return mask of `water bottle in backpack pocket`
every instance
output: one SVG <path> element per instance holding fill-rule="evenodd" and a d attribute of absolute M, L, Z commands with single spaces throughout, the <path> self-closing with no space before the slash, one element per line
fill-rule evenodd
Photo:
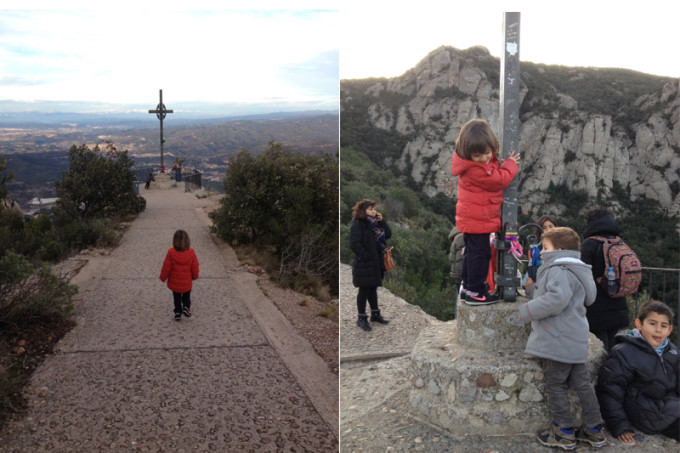
<path fill-rule="evenodd" d="M 617 294 L 619 285 L 615 275 L 614 268 L 610 266 L 608 268 L 606 276 L 607 280 L 607 293 L 610 297 L 614 297 Z"/>
<path fill-rule="evenodd" d="M 602 276 L 600 283 L 607 293 L 608 297 L 617 298 L 624 297 L 635 293 L 640 285 L 642 274 L 642 268 L 640 260 L 632 249 L 619 237 L 607 238 L 598 236 L 594 236 L 590 239 L 595 239 L 602 243 L 604 262 L 605 260 L 605 275 Z"/>

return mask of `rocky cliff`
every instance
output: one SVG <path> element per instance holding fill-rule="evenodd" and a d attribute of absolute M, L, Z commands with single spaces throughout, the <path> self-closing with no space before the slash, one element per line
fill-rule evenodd
<path fill-rule="evenodd" d="M 616 208 L 622 194 L 632 200 L 644 197 L 656 200 L 672 215 L 680 214 L 680 109 L 679 80 L 648 75 L 620 69 L 576 68 L 541 65 L 521 62 L 521 114 L 520 149 L 522 156 L 519 180 L 521 210 L 560 215 L 570 208 L 567 202 L 561 202 L 554 190 L 580 192 Z M 461 126 L 470 119 L 480 117 L 488 121 L 497 133 L 499 129 L 499 95 L 500 61 L 482 47 L 474 47 L 463 51 L 449 47 L 442 47 L 432 52 L 413 68 L 399 77 L 390 79 L 346 80 L 341 83 L 341 123 L 363 116 L 375 128 L 393 137 L 391 148 L 371 157 L 385 167 L 391 167 L 431 196 L 441 192 L 454 197 L 457 181 L 450 175 L 450 159 Z"/>

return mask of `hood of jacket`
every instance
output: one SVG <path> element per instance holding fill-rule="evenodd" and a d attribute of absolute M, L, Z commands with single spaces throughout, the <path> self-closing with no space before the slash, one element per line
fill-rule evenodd
<path fill-rule="evenodd" d="M 583 286 L 586 294 L 585 305 L 588 306 L 592 304 L 596 298 L 597 292 L 596 286 L 593 284 L 592 267 L 580 260 L 580 252 L 569 250 L 554 250 L 556 251 L 542 252 L 542 263 L 537 276 L 537 280 L 540 280 L 541 275 L 547 271 L 547 269 L 554 265 L 566 265 L 569 269 L 578 279 Z"/>
<path fill-rule="evenodd" d="M 192 247 L 188 249 L 183 251 L 178 251 L 173 248 L 168 250 L 170 257 L 174 264 L 185 265 L 190 265 L 195 258 L 195 253 Z"/>
<path fill-rule="evenodd" d="M 588 356 L 588 344 L 589 328 L 586 316 L 586 306 L 594 302 L 596 295 L 596 289 L 589 266 L 579 259 L 579 251 L 557 250 L 543 253 L 543 262 L 538 272 L 535 295 L 533 299 L 519 306 L 519 318 L 521 322 L 531 321 L 532 328 L 525 350 L 528 354 L 565 363 L 586 363 Z"/>
<path fill-rule="evenodd" d="M 619 228 L 615 219 L 609 214 L 606 213 L 591 220 L 586 226 L 584 233 L 584 237 L 587 238 L 593 236 L 619 236 Z"/>
<path fill-rule="evenodd" d="M 451 167 L 452 175 L 455 177 L 460 175 L 473 168 L 479 169 L 486 173 L 487 173 L 493 169 L 498 168 L 499 164 L 499 158 L 495 155 L 492 156 L 488 163 L 477 162 L 461 158 L 458 154 L 454 153 L 452 160 Z"/>

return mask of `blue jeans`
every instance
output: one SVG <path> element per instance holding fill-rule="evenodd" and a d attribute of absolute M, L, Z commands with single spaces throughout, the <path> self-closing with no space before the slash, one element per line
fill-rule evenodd
<path fill-rule="evenodd" d="M 191 291 L 187 291 L 189 292 L 181 293 L 173 292 L 174 308 L 174 313 L 182 313 L 182 307 L 189 309 L 191 304 L 190 295 Z"/>

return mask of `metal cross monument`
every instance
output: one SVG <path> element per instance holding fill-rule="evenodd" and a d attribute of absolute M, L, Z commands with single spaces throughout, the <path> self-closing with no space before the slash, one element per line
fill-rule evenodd
<path fill-rule="evenodd" d="M 160 101 L 155 110 L 150 110 L 147 112 L 155 114 L 160 121 L 160 165 L 161 169 L 164 169 L 163 146 L 164 141 L 163 132 L 163 120 L 168 113 L 173 113 L 173 110 L 167 110 L 163 102 L 162 90 L 163 89 L 159 90 L 160 94 Z"/>
<path fill-rule="evenodd" d="M 519 151 L 518 147 L 520 123 L 519 117 L 520 65 L 520 12 L 505 12 L 503 24 L 504 33 L 503 54 L 501 58 L 500 115 L 501 129 L 499 139 L 501 146 L 501 155 L 503 159 L 507 158 L 513 150 Z M 495 245 L 498 252 L 496 284 L 499 286 L 501 298 L 507 302 L 514 302 L 516 298 L 516 288 L 521 285 L 520 280 L 516 275 L 517 271 L 517 262 L 509 252 L 518 235 L 518 177 L 516 176 L 511 183 L 503 192 L 504 200 L 502 208 L 502 232 Z"/>

